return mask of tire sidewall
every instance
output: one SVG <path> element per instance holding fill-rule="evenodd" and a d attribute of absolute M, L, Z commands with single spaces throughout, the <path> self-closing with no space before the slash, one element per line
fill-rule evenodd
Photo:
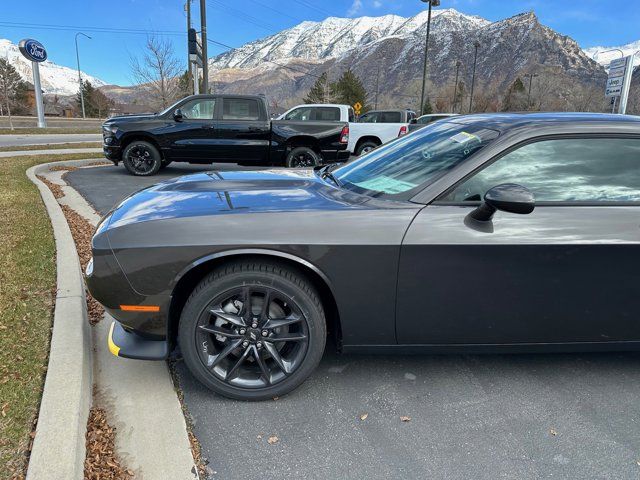
<path fill-rule="evenodd" d="M 312 168 L 320 164 L 320 158 L 318 154 L 314 150 L 309 147 L 297 147 L 292 149 L 287 156 L 286 161 L 286 168 Z M 314 157 L 314 166 L 307 166 L 303 167 L 293 166 L 292 164 L 294 157 L 302 152 L 306 152 L 310 154 Z"/>
<path fill-rule="evenodd" d="M 359 146 L 357 150 L 357 156 L 359 156 L 363 155 L 363 149 L 371 145 L 372 149 L 372 150 L 378 147 L 379 145 L 372 141 L 366 141 Z"/>
<path fill-rule="evenodd" d="M 219 276 L 214 273 L 204 279 L 194 291 L 186 303 L 181 315 L 178 336 L 178 341 L 185 363 L 193 375 L 206 386 L 215 392 L 228 397 L 241 400 L 263 400 L 286 394 L 296 388 L 315 370 L 323 355 L 326 339 L 326 325 L 322 308 L 315 293 L 310 294 L 294 280 L 266 271 L 239 270 L 239 271 Z M 199 358 L 195 337 L 198 319 L 213 297 L 243 285 L 257 285 L 273 287 L 296 299 L 296 303 L 307 320 L 309 341 L 303 362 L 297 370 L 284 380 L 272 386 L 258 389 L 242 389 L 225 383 L 210 372 Z M 299 277 L 293 274 L 300 281 Z"/>
<path fill-rule="evenodd" d="M 156 174 L 162 168 L 162 158 L 157 148 L 151 143 L 143 141 L 133 141 L 124 149 L 122 157 L 124 166 L 130 174 L 137 176 L 151 176 Z M 143 146 L 149 151 L 154 161 L 152 169 L 147 172 L 139 172 L 132 166 L 129 157 L 129 152 L 137 146 Z"/>

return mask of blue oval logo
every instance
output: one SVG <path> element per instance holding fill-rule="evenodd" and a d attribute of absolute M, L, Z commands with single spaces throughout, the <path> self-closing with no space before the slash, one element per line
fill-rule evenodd
<path fill-rule="evenodd" d="M 44 62 L 47 58 L 47 54 L 46 50 L 42 44 L 36 40 L 32 39 L 24 39 L 19 42 L 19 49 L 22 54 L 28 59 L 35 62 Z"/>

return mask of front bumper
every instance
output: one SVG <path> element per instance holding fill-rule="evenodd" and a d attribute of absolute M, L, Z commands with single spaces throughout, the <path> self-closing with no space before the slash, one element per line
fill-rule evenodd
<path fill-rule="evenodd" d="M 132 331 L 127 331 L 119 321 L 113 321 L 110 328 L 107 340 L 109 349 L 112 354 L 119 357 L 142 360 L 163 360 L 167 358 L 169 353 L 169 343 L 167 339 L 163 340 L 149 340 L 139 335 Z"/>
<path fill-rule="evenodd" d="M 103 144 L 103 153 L 106 158 L 116 164 L 122 160 L 122 151 L 121 147 L 117 146 Z"/>

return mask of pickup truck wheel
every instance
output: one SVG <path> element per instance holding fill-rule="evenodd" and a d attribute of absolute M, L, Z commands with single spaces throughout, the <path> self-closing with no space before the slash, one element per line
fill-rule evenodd
<path fill-rule="evenodd" d="M 365 141 L 358 147 L 356 151 L 356 155 L 359 156 L 367 153 L 373 150 L 379 146 L 379 144 L 373 141 Z"/>
<path fill-rule="evenodd" d="M 126 147 L 123 153 L 123 162 L 125 167 L 130 174 L 137 176 L 151 176 L 156 174 L 160 169 L 162 165 L 162 158 L 157 148 L 150 143 L 142 141 L 134 141 Z"/>
<path fill-rule="evenodd" d="M 286 166 L 289 168 L 311 168 L 317 166 L 320 161 L 319 155 L 309 147 L 296 147 L 289 152 L 286 159 Z"/>

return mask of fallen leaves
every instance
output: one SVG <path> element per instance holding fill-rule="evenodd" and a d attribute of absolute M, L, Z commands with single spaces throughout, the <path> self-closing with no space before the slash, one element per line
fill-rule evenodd
<path fill-rule="evenodd" d="M 279 438 L 277 436 L 273 435 L 271 437 L 270 435 L 267 441 L 270 445 L 273 445 L 279 442 Z"/>
<path fill-rule="evenodd" d="M 362 414 L 361 414 L 359 418 L 360 418 L 361 421 L 363 421 L 367 419 L 368 417 L 368 413 L 364 413 Z"/>
<path fill-rule="evenodd" d="M 558 434 L 558 433 L 555 429 L 551 428 L 553 429 L 550 429 L 550 434 L 553 436 L 557 436 Z"/>
<path fill-rule="evenodd" d="M 90 411 L 87 427 L 86 440 L 86 455 L 84 467 L 84 478 L 88 480 L 128 480 L 132 479 L 134 475 L 132 471 L 122 466 L 120 460 L 115 452 L 115 429 L 108 424 L 105 411 L 101 408 L 93 407 Z"/>
<path fill-rule="evenodd" d="M 409 422 L 411 421 L 411 417 L 407 416 L 400 416 L 401 423 L 402 422 Z"/>

